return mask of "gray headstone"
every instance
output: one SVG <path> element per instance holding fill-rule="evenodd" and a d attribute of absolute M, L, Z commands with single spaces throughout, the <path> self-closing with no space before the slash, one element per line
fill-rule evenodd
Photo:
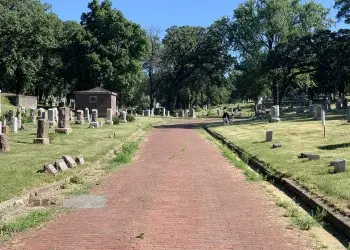
<path fill-rule="evenodd" d="M 47 173 L 55 175 L 59 172 L 57 170 L 52 164 L 48 164 L 44 166 L 44 171 Z"/>
<path fill-rule="evenodd" d="M 71 168 L 75 168 L 73 167 L 77 166 L 77 164 L 73 159 L 71 156 L 62 156 L 62 158 L 65 162 L 68 167 Z"/>
<path fill-rule="evenodd" d="M 64 160 L 62 159 L 60 159 L 56 161 L 55 164 L 56 169 L 60 171 L 67 171 L 68 169 L 68 168 Z"/>
<path fill-rule="evenodd" d="M 120 122 L 123 123 L 127 123 L 126 114 L 126 112 L 125 111 L 121 111 L 120 114 Z"/>
<path fill-rule="evenodd" d="M 85 162 L 83 158 L 84 157 L 80 155 L 78 156 L 77 156 L 75 160 L 78 165 L 83 165 Z"/>
<path fill-rule="evenodd" d="M 346 161 L 342 159 L 339 159 L 334 161 L 330 164 L 333 166 L 334 166 L 334 172 L 336 173 L 345 172 L 346 168 Z"/>
<path fill-rule="evenodd" d="M 271 142 L 273 138 L 273 131 L 271 130 L 267 130 L 266 133 L 266 137 L 265 141 L 267 142 Z"/>

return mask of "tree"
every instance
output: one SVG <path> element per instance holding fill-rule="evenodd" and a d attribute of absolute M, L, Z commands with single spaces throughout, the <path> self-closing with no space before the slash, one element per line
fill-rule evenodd
<path fill-rule="evenodd" d="M 38 74 L 42 68 L 43 64 L 46 64 L 51 53 L 59 47 L 56 33 L 60 26 L 60 21 L 55 14 L 50 13 L 50 6 L 42 4 L 36 0 L 2 0 L 0 3 L 0 76 L 1 88 L 19 94 L 34 94 L 37 85 L 41 85 L 42 79 Z"/>
<path fill-rule="evenodd" d="M 349 24 L 350 22 L 350 0 L 335 0 L 335 4 L 334 7 L 338 9 L 337 18 L 340 19 L 344 19 L 345 21 L 345 23 Z"/>
<path fill-rule="evenodd" d="M 98 0 L 93 0 L 88 5 L 90 12 L 82 14 L 81 23 L 86 31 L 90 33 L 97 42 L 91 49 L 87 57 L 89 65 L 86 69 L 90 74 L 91 80 L 95 86 L 101 86 L 118 93 L 120 102 L 124 103 L 131 99 L 130 93 L 135 84 L 139 84 L 142 78 L 142 66 L 141 61 L 146 52 L 147 46 L 147 39 L 145 33 L 140 26 L 126 19 L 123 15 L 121 11 L 112 8 L 112 2 L 109 0 L 104 0 L 100 5 Z"/>
<path fill-rule="evenodd" d="M 312 1 L 303 3 L 299 0 L 247 0 L 234 11 L 233 19 L 224 18 L 218 23 L 226 29 L 226 40 L 230 42 L 233 49 L 239 51 L 241 60 L 254 60 L 261 61 L 265 60 L 267 54 L 274 50 L 280 43 L 286 43 L 293 38 L 302 36 L 327 27 L 328 27 L 331 21 L 327 19 L 328 11 L 323 6 Z M 273 74 L 269 86 L 273 96 L 273 100 L 275 104 L 281 103 L 283 96 L 279 96 L 281 87 L 279 79 L 284 77 L 283 74 Z"/>
<path fill-rule="evenodd" d="M 155 28 L 153 27 L 148 30 L 147 34 L 148 46 L 148 52 L 145 58 L 143 65 L 144 70 L 146 70 L 149 81 L 149 88 L 148 93 L 149 91 L 150 109 L 154 108 L 155 96 L 156 88 L 157 88 L 154 75 L 159 71 L 160 64 L 161 60 L 161 50 L 162 46 L 159 36 L 159 31 Z"/>

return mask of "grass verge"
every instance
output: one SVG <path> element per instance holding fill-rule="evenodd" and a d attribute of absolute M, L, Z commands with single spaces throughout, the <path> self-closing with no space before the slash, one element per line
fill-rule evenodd
<path fill-rule="evenodd" d="M 43 209 L 37 210 L 32 211 L 25 215 L 17 218 L 15 220 L 1 224 L 0 225 L 0 240 L 5 240 L 15 233 L 21 232 L 41 226 L 43 223 L 54 219 L 60 213 L 69 211 L 68 209 L 56 208 L 51 208 L 47 209 Z"/>

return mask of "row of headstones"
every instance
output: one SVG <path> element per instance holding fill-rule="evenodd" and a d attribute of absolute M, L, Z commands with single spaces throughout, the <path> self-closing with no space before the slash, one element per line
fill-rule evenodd
<path fill-rule="evenodd" d="M 85 111 L 81 110 L 77 110 L 75 123 L 78 124 L 90 123 L 91 128 L 92 127 L 100 127 L 101 125 L 98 121 L 98 110 L 96 109 L 92 109 L 91 113 L 92 113 L 90 118 L 89 109 L 87 108 L 86 107 Z M 106 124 L 112 125 L 114 124 L 113 119 L 114 114 L 112 109 L 107 109 L 107 115 Z M 121 111 L 119 116 L 120 120 L 120 122 L 125 123 L 127 123 L 126 115 L 126 111 Z"/>
<path fill-rule="evenodd" d="M 44 165 L 44 172 L 55 175 L 59 173 L 59 172 L 63 172 L 73 168 L 79 165 L 83 165 L 84 164 L 84 160 L 82 156 L 81 155 L 76 157 L 75 162 L 71 156 L 62 156 L 62 159 L 56 160 L 53 164 L 51 163 Z"/>
<path fill-rule="evenodd" d="M 346 161 L 343 159 L 337 159 L 339 160 L 332 161 L 329 165 L 334 167 L 334 172 L 336 173 L 345 172 L 346 170 Z M 321 155 L 309 153 L 301 153 L 301 155 L 297 157 L 304 159 L 302 158 L 306 158 L 309 160 L 319 160 Z M 273 130 L 268 130 L 267 129 L 266 134 L 265 142 L 271 142 L 273 139 Z M 277 144 L 274 144 L 273 148 L 280 147 L 281 147 L 281 145 L 277 146 Z"/>
<path fill-rule="evenodd" d="M 149 109 L 147 110 L 143 110 L 142 116 L 154 116 L 154 109 Z M 175 113 L 175 116 L 178 117 L 185 117 L 187 112 L 184 111 L 186 110 L 182 110 L 180 111 Z M 162 111 L 162 116 L 165 117 L 170 117 L 170 111 L 163 108 Z M 196 113 L 194 109 L 190 109 L 188 115 L 188 116 L 192 118 L 196 118 Z"/>

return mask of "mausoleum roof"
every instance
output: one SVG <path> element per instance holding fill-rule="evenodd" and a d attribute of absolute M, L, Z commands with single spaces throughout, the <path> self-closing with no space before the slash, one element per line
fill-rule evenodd
<path fill-rule="evenodd" d="M 105 89 L 100 87 L 96 87 L 94 88 L 93 88 L 89 90 L 81 91 L 77 91 L 73 93 L 77 94 L 108 94 L 117 96 L 117 94 L 116 93 Z"/>

